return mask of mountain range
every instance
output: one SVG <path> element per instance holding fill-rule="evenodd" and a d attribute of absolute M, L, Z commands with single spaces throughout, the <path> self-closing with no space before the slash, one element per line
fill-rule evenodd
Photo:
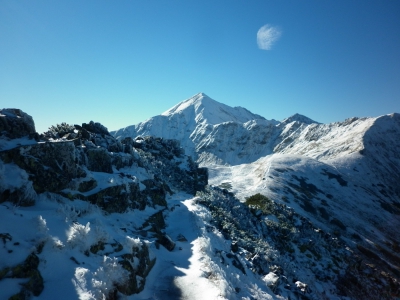
<path fill-rule="evenodd" d="M 43 134 L 36 133 L 33 118 L 19 109 L 0 109 L 0 237 L 4 245 L 0 250 L 0 299 L 204 299 L 394 299 L 400 297 L 400 148 L 400 115 L 395 113 L 374 118 L 351 118 L 341 122 L 322 124 L 297 114 L 280 121 L 268 120 L 241 107 L 230 107 L 200 93 L 143 122 L 112 132 L 100 124 L 92 121 L 80 125 L 56 124 Z"/>
<path fill-rule="evenodd" d="M 152 135 L 164 138 L 174 138 L 179 140 L 187 153 L 193 156 L 200 166 L 209 168 L 209 184 L 227 188 L 243 201 L 249 196 L 260 193 L 276 201 L 294 208 L 297 212 L 311 220 L 317 227 L 329 232 L 334 232 L 349 245 L 360 249 L 364 247 L 380 258 L 376 263 L 382 266 L 385 271 L 393 271 L 398 275 L 400 258 L 396 250 L 400 242 L 400 183 L 400 114 L 396 113 L 372 118 L 351 118 L 340 122 L 321 124 L 297 113 L 281 121 L 268 120 L 241 107 L 233 108 L 213 100 L 202 92 L 187 100 L 183 101 L 167 111 L 146 121 L 116 131 L 112 133 L 116 138 Z"/>

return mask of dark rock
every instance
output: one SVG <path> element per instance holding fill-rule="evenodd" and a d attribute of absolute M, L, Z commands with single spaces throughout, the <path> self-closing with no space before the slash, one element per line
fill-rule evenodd
<path fill-rule="evenodd" d="M 37 269 L 39 265 L 39 259 L 36 254 L 32 253 L 26 258 L 26 259 L 23 263 L 11 269 L 12 274 L 12 278 L 25 278 L 29 277 L 30 272 L 33 270 Z"/>
<path fill-rule="evenodd" d="M 123 146 L 123 152 L 126 153 L 132 154 L 133 152 L 134 141 L 133 140 L 131 137 L 127 137 L 120 141 Z"/>
<path fill-rule="evenodd" d="M 113 153 L 113 155 L 111 157 L 112 163 L 116 168 L 118 170 L 125 167 L 129 167 L 133 165 L 134 161 L 134 157 L 133 159 L 132 155 L 126 155 L 119 153 Z"/>
<path fill-rule="evenodd" d="M 99 241 L 99 242 L 95 244 L 90 247 L 90 252 L 94 254 L 95 254 L 99 251 L 101 251 L 105 249 L 105 243 L 103 241 Z"/>
<path fill-rule="evenodd" d="M 108 140 L 108 145 L 107 150 L 110 152 L 123 152 L 124 148 L 122 144 L 118 141 L 113 138 L 112 138 Z"/>
<path fill-rule="evenodd" d="M 82 138 L 86 139 L 87 140 L 91 139 L 90 138 L 90 134 L 86 129 L 82 128 L 81 133 Z"/>
<path fill-rule="evenodd" d="M 240 261 L 236 255 L 230 253 L 226 253 L 226 257 L 230 259 L 232 263 L 232 265 L 238 269 L 245 275 L 246 275 L 246 272 L 243 266 Z"/>
<path fill-rule="evenodd" d="M 185 236 L 184 236 L 181 234 L 180 233 L 177 237 L 177 241 L 183 242 L 187 242 L 188 241 Z"/>
<path fill-rule="evenodd" d="M 32 180 L 35 191 L 39 193 L 47 191 L 54 192 L 60 191 L 68 186 L 72 179 L 77 176 L 77 167 L 75 163 L 75 147 L 73 142 L 52 142 L 20 147 L 1 152 L 0 157 L 4 162 L 9 163 L 13 162 L 30 175 L 28 179 Z"/>
<path fill-rule="evenodd" d="M 83 193 L 91 190 L 97 187 L 97 181 L 92 178 L 92 179 L 85 181 L 83 181 L 79 184 L 78 191 Z"/>
<path fill-rule="evenodd" d="M 132 182 L 127 184 L 112 186 L 102 190 L 94 194 L 84 197 L 77 197 L 83 200 L 87 200 L 93 204 L 97 205 L 106 211 L 110 213 L 116 212 L 120 213 L 125 212 L 128 207 L 135 209 L 143 210 L 146 206 L 146 198 L 140 191 L 139 187 L 137 183 Z"/>
<path fill-rule="evenodd" d="M 12 296 L 7 300 L 26 300 L 30 299 L 30 293 L 26 290 L 25 289 L 19 292 L 19 293 Z"/>
<path fill-rule="evenodd" d="M 234 240 L 231 244 L 231 251 L 235 253 L 239 250 L 239 247 L 237 242 L 235 241 Z"/>
<path fill-rule="evenodd" d="M 8 233 L 0 233 L 0 237 L 2 240 L 4 244 L 5 245 L 7 241 L 8 239 L 8 241 L 12 241 L 12 236 Z"/>
<path fill-rule="evenodd" d="M 156 233 L 161 233 L 161 232 L 165 227 L 166 226 L 163 214 L 163 211 L 160 211 L 150 216 L 143 224 L 141 228 L 141 229 L 146 228 L 149 226 L 151 226 L 151 231 L 155 232 Z"/>
<path fill-rule="evenodd" d="M 2 192 L 0 192 L 0 203 L 2 203 L 6 201 L 13 203 L 14 204 L 12 205 L 25 207 L 34 205 L 35 204 L 36 194 L 34 190 L 33 190 L 31 186 L 31 182 L 30 182 L 26 185 L 24 185 L 11 191 L 7 189 Z"/>
<path fill-rule="evenodd" d="M 0 109 L 0 135 L 4 135 L 9 138 L 13 139 L 14 138 L 19 138 L 27 136 L 34 139 L 39 140 L 39 136 L 36 132 L 34 122 L 31 116 L 25 113 L 19 109 L 12 108 L 8 109 Z"/>
<path fill-rule="evenodd" d="M 172 193 L 168 186 L 161 181 L 157 180 L 147 179 L 142 181 L 142 182 L 146 187 L 146 188 L 143 192 L 146 196 L 150 197 L 153 205 L 167 206 L 166 198 L 166 194 L 168 191 Z"/>
<path fill-rule="evenodd" d="M 44 286 L 43 279 L 38 269 L 39 263 L 39 259 L 35 253 L 31 253 L 24 262 L 14 267 L 10 268 L 8 273 L 7 277 L 14 278 L 29 278 L 28 282 L 24 283 L 20 293 L 16 295 L 27 295 L 31 293 L 35 296 L 39 296 L 43 290 Z"/>
<path fill-rule="evenodd" d="M 165 247 L 168 251 L 172 251 L 175 247 L 176 244 L 173 241 L 168 235 L 164 234 L 162 235 L 160 235 L 157 241 L 158 241 L 158 243 Z"/>
<path fill-rule="evenodd" d="M 196 165 L 194 172 L 194 186 L 193 188 L 195 192 L 198 191 L 203 191 L 208 184 L 208 169 L 206 168 L 197 168 L 197 166 Z"/>
<path fill-rule="evenodd" d="M 147 136 L 145 137 L 138 137 L 133 141 L 133 145 L 136 149 L 136 151 L 139 156 L 137 162 L 139 166 L 150 170 L 154 173 L 156 178 L 165 182 L 172 189 L 182 190 L 193 195 L 198 191 L 202 191 L 208 183 L 208 172 L 206 168 L 199 168 L 197 163 L 196 163 L 189 157 L 183 157 L 183 150 L 179 145 L 179 141 L 175 140 L 166 140 L 164 139 Z"/>
<path fill-rule="evenodd" d="M 82 128 L 90 132 L 100 134 L 106 135 L 110 135 L 107 128 L 101 124 L 97 122 L 90 121 L 87 125 L 87 123 L 83 123 L 82 126 Z"/>
<path fill-rule="evenodd" d="M 29 281 L 25 284 L 23 286 L 35 296 L 39 296 L 43 290 L 44 288 L 43 279 L 40 273 L 37 269 L 30 271 L 29 277 L 30 277 Z"/>
<path fill-rule="evenodd" d="M 75 257 L 71 256 L 70 259 L 78 265 L 80 265 L 80 264 Z"/>
<path fill-rule="evenodd" d="M 6 189 L 1 192 L 0 193 L 0 203 L 2 203 L 9 200 L 10 196 L 10 190 L 8 189 Z"/>
<path fill-rule="evenodd" d="M 111 157 L 108 151 L 104 148 L 96 148 L 92 149 L 88 149 L 86 153 L 88 159 L 88 163 L 87 167 L 90 171 L 101 172 L 109 173 L 113 173 L 112 166 Z"/>
<path fill-rule="evenodd" d="M 155 263 L 156 259 L 150 259 L 150 257 L 147 245 L 142 242 L 140 246 L 132 247 L 132 254 L 123 254 L 119 262 L 125 270 L 129 271 L 129 278 L 125 283 L 117 285 L 118 291 L 126 295 L 130 295 L 141 292 L 145 285 L 145 279 L 150 271 L 153 267 Z M 135 257 L 139 261 L 138 265 L 134 268 L 133 268 Z M 143 279 L 138 280 L 138 275 Z"/>

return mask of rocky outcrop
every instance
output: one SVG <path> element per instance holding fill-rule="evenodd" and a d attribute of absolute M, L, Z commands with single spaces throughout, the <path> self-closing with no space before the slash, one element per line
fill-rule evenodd
<path fill-rule="evenodd" d="M 150 206 L 155 212 L 157 223 L 150 216 L 148 224 L 156 224 L 152 233 L 159 237 L 164 236 L 157 224 L 165 224 L 162 211 L 168 206 L 167 196 L 178 190 L 193 194 L 207 186 L 208 174 L 206 169 L 201 169 L 191 158 L 187 157 L 177 141 L 148 137 L 135 139 L 129 138 L 119 141 L 110 135 L 106 127 L 93 121 L 79 125 L 60 124 L 50 127 L 48 131 L 39 136 L 36 132 L 32 118 L 22 111 L 15 109 L 0 110 L 0 203 L 9 202 L 16 206 L 33 206 L 38 196 L 44 195 L 49 199 L 62 199 L 61 202 L 80 199 L 100 208 L 105 214 L 120 213 L 136 210 L 143 210 Z M 84 238 L 90 231 L 90 222 L 85 226 L 74 222 L 71 226 L 77 237 L 68 240 L 70 247 L 76 247 L 79 243 L 83 244 L 82 251 L 85 255 L 107 255 L 108 260 L 116 259 L 128 275 L 126 280 L 116 283 L 113 290 L 108 292 L 108 298 L 121 293 L 128 295 L 142 291 L 147 277 L 155 262 L 155 258 L 151 258 L 148 245 L 138 238 L 126 254 L 118 254 L 127 247 L 107 236 L 91 243 Z M 24 299 L 30 295 L 39 296 L 43 288 L 43 280 L 37 268 L 39 260 L 38 255 L 32 254 L 19 265 L 0 270 L 0 280 L 4 278 L 29 278 L 20 293 L 14 296 L 15 299 Z M 66 214 L 68 220 L 75 220 L 84 212 L 61 208 Z M 146 237 L 148 228 L 139 229 Z M 70 257 L 78 265 L 82 264 L 76 258 Z M 42 221 L 42 229 L 46 231 L 46 222 Z M 42 246 L 50 240 L 44 238 Z M 7 240 L 8 235 L 0 236 Z M 64 247 L 61 243 L 57 248 Z"/>
<path fill-rule="evenodd" d="M 34 122 L 31 116 L 18 109 L 12 108 L 7 109 L 0 109 L 0 134 L 8 138 L 13 139 L 28 136 L 32 138 L 38 139 L 38 135 L 36 132 Z"/>
<path fill-rule="evenodd" d="M 185 191 L 191 194 L 204 189 L 208 182 L 208 173 L 207 168 L 199 168 L 197 163 L 193 161 L 191 157 L 183 155 L 184 151 L 179 145 L 178 140 L 170 140 L 148 136 L 144 137 L 138 137 L 133 140 L 133 144 L 138 153 L 143 159 L 138 162 L 139 166 L 146 166 L 149 170 L 155 174 L 154 179 L 160 182 L 165 182 L 170 186 L 179 190 Z M 129 141 L 129 138 L 122 140 L 125 141 Z M 183 173 L 183 176 L 179 175 Z"/>
<path fill-rule="evenodd" d="M 146 207 L 147 203 L 147 198 L 144 194 L 140 192 L 139 185 L 135 183 L 128 183 L 125 185 L 118 185 L 106 188 L 97 193 L 92 194 L 86 197 L 84 196 L 80 199 L 86 200 L 100 207 L 106 211 L 110 213 L 116 212 L 121 213 L 125 211 L 129 208 L 142 210 Z M 163 204 L 167 205 L 166 202 Z"/>
<path fill-rule="evenodd" d="M 124 212 L 127 208 L 138 209 L 143 209 L 148 205 L 157 205 L 166 206 L 166 195 L 174 190 L 182 190 L 194 194 L 197 190 L 201 190 L 207 183 L 207 170 L 199 168 L 190 158 L 185 156 L 177 141 L 149 137 L 135 139 L 127 138 L 120 142 L 110 135 L 106 127 L 92 121 L 86 124 L 72 126 L 64 123 L 50 127 L 48 131 L 40 136 L 40 142 L 27 145 L 21 145 L 0 152 L 0 159 L 6 164 L 14 164 L 29 174 L 29 181 L 33 183 L 33 188 L 36 193 L 50 192 L 67 196 L 71 199 L 79 199 L 86 200 L 109 212 Z M 35 135 L 34 123 L 31 117 L 22 111 L 15 110 L 2 110 L 1 121 L 4 136 L 11 137 L 22 137 L 28 135 Z M 134 165 L 146 169 L 148 178 L 142 179 L 142 183 L 137 180 L 133 180 L 134 175 L 115 171 Z M 94 187 L 98 185 L 91 172 L 107 173 L 111 175 L 111 186 L 98 188 L 94 191 Z M 18 191 L 2 190 L 0 200 L 16 202 L 12 199 L 18 196 Z M 84 183 L 90 181 L 93 188 L 89 189 Z M 24 201 L 25 205 L 33 204 L 33 201 Z M 140 185 L 146 188 L 141 190 Z M 79 182 L 74 187 L 74 182 Z"/>
<path fill-rule="evenodd" d="M 0 157 L 4 163 L 14 163 L 29 174 L 29 178 L 33 183 L 34 188 L 37 193 L 41 193 L 46 191 L 51 192 L 58 192 L 66 188 L 73 179 L 84 173 L 79 171 L 81 167 L 75 161 L 75 146 L 72 142 L 64 141 L 59 142 L 37 143 L 37 144 L 25 146 L 20 146 L 6 151 L 0 152 Z"/>
<path fill-rule="evenodd" d="M 29 299 L 31 295 L 36 296 L 40 295 L 44 288 L 44 284 L 43 279 L 39 270 L 38 271 L 39 262 L 40 262 L 38 257 L 35 253 L 31 253 L 21 264 L 8 268 L 8 267 L 0 271 L 0 280 L 4 278 L 13 278 L 26 279 L 28 280 L 21 285 L 21 289 L 19 293 L 9 298 L 11 299 Z"/>

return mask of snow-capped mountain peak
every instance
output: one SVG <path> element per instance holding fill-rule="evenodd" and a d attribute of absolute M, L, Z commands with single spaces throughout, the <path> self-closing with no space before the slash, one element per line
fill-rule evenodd
<path fill-rule="evenodd" d="M 206 122 L 207 124 L 214 125 L 226 122 L 237 122 L 242 123 L 256 119 L 265 119 L 262 117 L 252 113 L 246 109 L 241 107 L 232 107 L 216 101 L 209 97 L 204 93 L 198 93 L 192 97 L 179 103 L 168 110 L 161 114 L 161 116 L 172 117 L 176 114 L 185 114 L 191 116 L 193 116 L 197 123 L 201 123 Z"/>
<path fill-rule="evenodd" d="M 281 124 L 285 124 L 285 125 L 295 121 L 302 123 L 309 124 L 314 124 L 312 123 L 319 124 L 319 122 L 317 122 L 303 115 L 297 113 L 289 117 L 282 120 Z"/>
<path fill-rule="evenodd" d="M 215 101 L 203 93 L 199 93 L 179 103 L 163 113 L 138 124 L 121 129 L 111 133 L 116 137 L 120 139 L 125 137 L 148 136 L 155 136 L 170 139 L 176 139 L 180 141 L 187 154 L 192 156 L 194 159 L 198 159 L 197 148 L 205 146 L 215 141 L 215 134 L 223 133 L 225 127 L 236 128 L 235 132 L 243 131 L 248 131 L 251 121 L 255 121 L 263 126 L 273 126 L 277 124 L 276 120 L 268 121 L 260 115 L 254 114 L 242 107 L 231 107 L 225 104 Z M 208 141 L 205 137 L 209 137 Z"/>

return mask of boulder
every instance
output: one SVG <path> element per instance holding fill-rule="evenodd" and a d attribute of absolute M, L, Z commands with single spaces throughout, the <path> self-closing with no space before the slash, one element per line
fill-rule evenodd
<path fill-rule="evenodd" d="M 172 238 L 167 235 L 168 234 L 163 234 L 162 236 L 161 234 L 157 240 L 157 242 L 163 246 L 169 251 L 173 251 L 173 248 L 174 250 L 176 244 L 175 243 L 172 239 Z"/>
<path fill-rule="evenodd" d="M 75 162 L 75 147 L 73 142 L 50 142 L 46 143 L 41 143 L 28 146 L 23 146 L 4 151 L 0 153 L 0 158 L 6 163 L 14 163 L 29 174 L 29 179 L 33 182 L 33 186 L 36 192 L 40 193 L 48 191 L 51 192 L 57 192 L 63 189 L 67 188 L 72 179 L 77 177 L 77 166 Z"/>
<path fill-rule="evenodd" d="M 141 292 L 144 288 L 145 284 L 145 280 L 148 274 L 151 270 L 155 263 L 156 259 L 151 259 L 147 245 L 141 241 L 141 245 L 133 246 L 131 254 L 123 254 L 119 262 L 125 270 L 129 271 L 129 277 L 127 281 L 123 284 L 119 284 L 117 287 L 118 291 L 126 295 L 130 295 Z"/>
<path fill-rule="evenodd" d="M 0 135 L 4 135 L 10 139 L 19 138 L 27 136 L 31 138 L 38 140 L 39 137 L 35 129 L 35 125 L 32 117 L 19 109 L 11 108 L 6 109 L 0 109 Z"/>

